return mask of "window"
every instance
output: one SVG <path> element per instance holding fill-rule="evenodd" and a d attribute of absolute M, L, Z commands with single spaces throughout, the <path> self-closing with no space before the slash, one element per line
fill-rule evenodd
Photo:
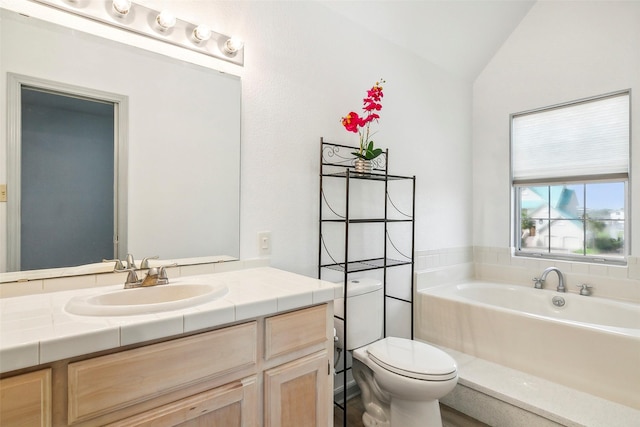
<path fill-rule="evenodd" d="M 629 226 L 627 222 L 629 201 L 630 90 L 607 95 L 517 114 L 511 115 L 511 169 L 514 194 L 514 231 L 516 254 L 551 258 L 613 263 L 624 262 L 628 251 Z"/>

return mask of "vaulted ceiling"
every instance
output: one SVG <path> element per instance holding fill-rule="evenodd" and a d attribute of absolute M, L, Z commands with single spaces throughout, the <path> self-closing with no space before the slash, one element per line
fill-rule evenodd
<path fill-rule="evenodd" d="M 391 42 L 409 50 L 446 70 L 472 81 L 477 77 L 500 47 L 518 25 L 537 0 L 372 0 L 366 1 L 336 0 L 326 1 L 322 0 L 323 4 L 357 24 L 365 27 Z"/>

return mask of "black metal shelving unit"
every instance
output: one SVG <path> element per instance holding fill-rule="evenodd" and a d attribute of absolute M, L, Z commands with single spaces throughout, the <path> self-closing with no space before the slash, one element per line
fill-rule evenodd
<path fill-rule="evenodd" d="M 410 312 L 410 338 L 414 339 L 413 302 L 414 297 L 413 280 L 414 267 L 415 205 L 415 176 L 392 175 L 388 173 L 389 155 L 388 150 L 374 160 L 371 174 L 356 172 L 353 153 L 358 147 L 329 142 L 320 138 L 319 239 L 318 277 L 323 280 L 328 273 L 340 276 L 344 286 L 343 317 L 334 316 L 344 322 L 344 330 L 347 331 L 347 287 L 351 274 L 377 270 L 382 272 L 384 296 L 384 336 L 387 336 L 387 300 L 391 299 L 405 304 Z M 370 218 L 355 217 L 350 211 L 352 184 L 354 180 L 366 182 L 382 182 L 384 187 L 384 205 L 383 214 Z M 357 229 L 368 224 L 377 224 L 381 229 L 383 243 L 382 256 L 362 259 L 353 255 L 350 246 L 350 236 L 356 235 L 362 239 L 362 231 Z M 387 269 L 405 266 L 410 270 L 407 285 L 410 291 L 408 299 L 389 294 L 387 287 Z M 410 213 L 404 212 L 395 205 L 389 193 L 389 183 L 393 181 L 406 181 L 410 187 Z M 344 181 L 344 205 L 336 210 L 327 199 L 326 194 L 328 181 Z M 347 353 L 344 349 L 343 360 L 344 368 L 336 373 L 342 373 L 343 402 L 334 400 L 334 405 L 343 410 L 343 426 L 347 427 L 347 392 L 348 372 L 351 368 L 347 366 Z M 402 241 L 404 247 L 410 246 L 404 253 L 398 248 L 398 244 L 392 238 L 389 228 L 393 224 L 403 224 L 411 229 L 403 235 L 410 234 L 410 242 Z M 325 238 L 330 231 L 335 239 L 341 240 L 344 246 L 336 251 L 342 255 L 335 257 Z M 344 347 L 347 348 L 347 336 L 346 331 L 344 337 Z"/>

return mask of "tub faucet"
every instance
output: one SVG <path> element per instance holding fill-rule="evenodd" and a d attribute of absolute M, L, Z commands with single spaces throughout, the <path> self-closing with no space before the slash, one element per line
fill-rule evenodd
<path fill-rule="evenodd" d="M 567 292 L 564 283 L 564 277 L 562 273 L 558 268 L 554 267 L 549 267 L 544 270 L 540 278 L 535 278 L 533 279 L 535 283 L 534 287 L 538 289 L 542 289 L 547 276 L 551 271 L 555 271 L 557 274 L 559 282 L 557 288 L 557 292 Z"/>

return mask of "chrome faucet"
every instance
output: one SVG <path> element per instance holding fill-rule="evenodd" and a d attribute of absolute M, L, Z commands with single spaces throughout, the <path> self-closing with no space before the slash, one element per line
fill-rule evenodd
<path fill-rule="evenodd" d="M 559 282 L 557 288 L 557 292 L 567 292 L 564 283 L 564 277 L 562 273 L 558 268 L 554 267 L 547 267 L 543 272 L 540 278 L 533 278 L 534 284 L 535 289 L 542 289 L 545 282 L 547 276 L 551 271 L 555 271 L 557 274 Z"/>
<path fill-rule="evenodd" d="M 168 276 L 166 271 L 166 267 L 170 267 L 177 266 L 177 262 L 169 265 L 158 267 L 160 268 L 153 267 L 149 269 L 146 275 L 143 279 L 139 279 L 134 268 L 128 268 L 114 271 L 121 272 L 129 272 L 123 288 L 128 289 L 142 287 L 147 287 L 168 284 L 169 282 Z M 153 259 L 157 257 L 149 257 Z"/>
<path fill-rule="evenodd" d="M 165 267 L 155 268 L 157 267 L 153 267 L 149 269 L 147 274 L 140 284 L 141 287 L 155 286 L 157 285 L 168 284 L 168 279 Z"/>

